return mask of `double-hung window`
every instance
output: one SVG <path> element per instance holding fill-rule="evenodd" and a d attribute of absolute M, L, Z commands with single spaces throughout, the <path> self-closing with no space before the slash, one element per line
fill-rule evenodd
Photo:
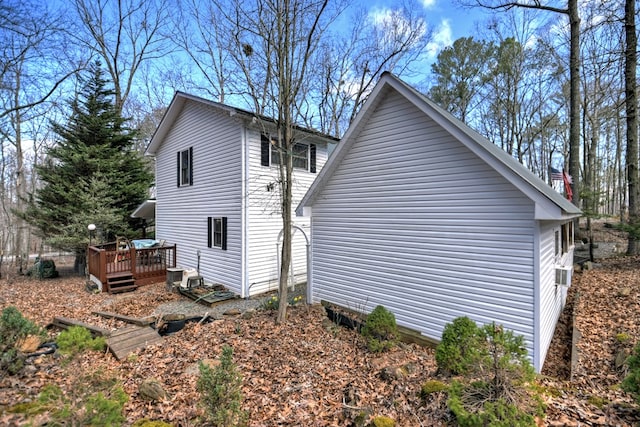
<path fill-rule="evenodd" d="M 227 250 L 227 217 L 208 217 L 208 248 L 217 247 L 223 250 Z"/>
<path fill-rule="evenodd" d="M 310 172 L 316 173 L 316 144 L 294 143 L 291 151 L 293 168 Z M 275 166 L 280 164 L 280 157 L 282 148 L 279 145 L 277 139 L 262 135 L 261 140 L 261 162 L 262 166 Z"/>
<path fill-rule="evenodd" d="M 554 236 L 555 256 L 559 257 L 567 253 L 572 246 L 574 246 L 574 239 L 573 222 L 568 222 L 562 225 L 561 225 L 560 229 L 555 231 Z"/>
<path fill-rule="evenodd" d="M 178 187 L 184 186 L 188 186 L 193 185 L 193 147 L 183 150 L 182 150 L 177 153 L 177 183 Z"/>

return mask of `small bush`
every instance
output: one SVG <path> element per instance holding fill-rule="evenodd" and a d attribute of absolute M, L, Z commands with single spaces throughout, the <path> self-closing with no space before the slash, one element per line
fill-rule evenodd
<path fill-rule="evenodd" d="M 200 362 L 199 366 L 200 376 L 197 383 L 197 388 L 202 396 L 202 401 L 208 420 L 216 426 L 245 426 L 249 415 L 241 409 L 242 400 L 241 387 L 242 379 L 232 359 L 233 355 L 233 348 L 224 345 L 219 365 L 212 368 Z"/>
<path fill-rule="evenodd" d="M 115 427 L 124 425 L 126 420 L 123 414 L 123 409 L 128 397 L 116 379 L 103 379 L 102 384 L 86 384 L 87 377 L 78 377 L 76 381 L 73 396 L 69 397 L 64 395 L 62 391 L 58 386 L 49 384 L 44 386 L 39 394 L 37 399 L 25 405 L 17 405 L 8 409 L 8 412 L 17 413 L 23 413 L 28 415 L 39 414 L 47 414 L 45 419 L 49 419 L 47 425 L 58 426 L 73 425 Z M 100 388 L 100 391 L 96 391 L 95 387 Z"/>
<path fill-rule="evenodd" d="M 123 425 L 126 419 L 123 415 L 124 404 L 128 401 L 128 397 L 121 386 L 116 387 L 107 394 L 100 392 L 88 397 L 85 407 L 86 412 L 85 419 L 85 425 L 97 426 L 114 427 Z"/>
<path fill-rule="evenodd" d="M 634 348 L 631 355 L 627 358 L 626 363 L 628 367 L 628 373 L 621 384 L 622 388 L 625 392 L 630 393 L 635 398 L 636 402 L 640 403 L 640 342 Z"/>
<path fill-rule="evenodd" d="M 485 373 L 486 378 L 492 383 L 493 393 L 501 397 L 503 393 L 509 395 L 511 387 L 521 385 L 533 379 L 535 374 L 527 355 L 527 352 L 523 337 L 505 329 L 500 325 L 493 323 L 484 326 L 480 331 L 481 340 L 486 344 L 486 349 L 481 349 L 482 360 L 480 366 L 480 371 Z"/>
<path fill-rule="evenodd" d="M 398 330 L 394 314 L 379 304 L 367 317 L 361 333 L 367 340 L 367 345 L 369 350 L 375 352 L 380 352 L 385 351 L 394 346 L 398 335 Z"/>
<path fill-rule="evenodd" d="M 480 356 L 478 352 L 481 346 L 481 341 L 480 330 L 474 321 L 465 316 L 454 319 L 452 323 L 446 325 L 443 331 L 441 341 L 436 349 L 435 357 L 439 369 L 454 375 L 469 373 L 477 364 Z"/>
<path fill-rule="evenodd" d="M 77 354 L 87 349 L 98 351 L 102 351 L 106 346 L 106 341 L 104 337 L 99 337 L 93 338 L 89 330 L 80 326 L 73 326 L 68 329 L 60 333 L 56 341 L 59 349 L 62 354 L 71 355 Z"/>
<path fill-rule="evenodd" d="M 519 409 L 516 405 L 507 403 L 504 399 L 490 400 L 485 400 L 470 409 L 467 403 L 463 403 L 465 394 L 472 394 L 476 392 L 482 393 L 483 384 L 475 384 L 465 387 L 460 382 L 454 381 L 450 389 L 450 397 L 448 401 L 448 406 L 455 416 L 459 426 L 464 427 L 489 426 L 496 427 L 524 427 L 535 426 L 535 420 L 533 416 Z"/>
<path fill-rule="evenodd" d="M 7 372 L 12 375 L 21 371 L 24 365 L 24 355 L 20 354 L 16 346 L 18 342 L 30 335 L 35 335 L 44 336 L 43 330 L 29 320 L 23 317 L 19 310 L 13 306 L 9 306 L 2 310 L 0 317 L 0 372 Z"/>
<path fill-rule="evenodd" d="M 480 328 L 467 318 L 459 318 L 445 328 L 442 341 L 436 351 L 436 359 L 439 366 L 448 371 L 466 375 L 466 377 L 453 383 L 449 391 L 448 405 L 461 426 L 489 425 L 494 426 L 525 426 L 534 425 L 534 416 L 543 413 L 543 405 L 541 399 L 528 388 L 528 382 L 534 378 L 534 371 L 528 359 L 523 337 L 519 336 L 495 323 L 487 324 Z"/>

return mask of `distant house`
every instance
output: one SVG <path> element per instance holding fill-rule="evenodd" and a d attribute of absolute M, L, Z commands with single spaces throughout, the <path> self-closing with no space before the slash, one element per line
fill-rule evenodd
<path fill-rule="evenodd" d="M 439 340 L 445 325 L 460 316 L 468 316 L 480 324 L 495 321 L 525 337 L 532 362 L 537 370 L 541 369 L 570 285 L 574 249 L 572 221 L 582 212 L 513 158 L 393 75 L 385 73 L 320 174 L 299 205 L 297 212 L 311 217 L 311 248 L 312 268 L 309 294 L 315 302 L 323 300 L 346 307 L 364 307 L 368 312 L 380 303 L 395 314 L 398 324 L 418 332 L 428 339 Z"/>
<path fill-rule="evenodd" d="M 275 137 L 275 126 L 273 121 L 246 111 L 183 93 L 177 92 L 147 148 L 147 153 L 155 156 L 156 174 L 155 224 L 156 238 L 177 244 L 177 266 L 197 269 L 207 282 L 223 285 L 230 290 L 242 296 L 264 292 L 277 286 L 279 270 L 278 237 L 282 228 L 279 204 L 277 153 L 271 143 Z M 312 131 L 297 129 L 295 133 L 294 160 L 294 208 L 326 161 L 328 144 L 335 144 L 337 140 Z M 306 241 L 302 231 L 294 235 L 293 271 L 296 278 L 304 281 L 306 277 Z M 300 231 L 308 230 L 308 218 L 293 218 Z"/>

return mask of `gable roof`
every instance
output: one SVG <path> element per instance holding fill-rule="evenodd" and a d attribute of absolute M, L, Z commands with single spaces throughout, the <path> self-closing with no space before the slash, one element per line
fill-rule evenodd
<path fill-rule="evenodd" d="M 212 107 L 222 112 L 226 112 L 230 116 L 235 116 L 250 122 L 256 119 L 265 122 L 275 125 L 275 119 L 253 113 L 249 111 L 238 108 L 179 91 L 177 91 L 174 96 L 161 121 L 154 133 L 146 149 L 146 153 L 150 155 L 155 155 L 173 124 L 181 112 L 187 101 L 191 101 Z M 339 139 L 322 133 L 315 130 L 299 127 L 295 127 L 296 130 L 313 135 L 328 142 L 335 143 L 339 141 Z"/>
<path fill-rule="evenodd" d="M 375 109 L 384 99 L 388 91 L 395 90 L 498 172 L 532 200 L 536 205 L 535 219 L 556 220 L 574 218 L 581 215 L 581 211 L 527 168 L 503 150 L 427 98 L 409 85 L 390 73 L 384 72 L 365 104 L 352 123 L 336 149 L 298 206 L 296 213 L 301 216 L 304 207 L 311 206 L 353 144 L 358 135 Z"/>

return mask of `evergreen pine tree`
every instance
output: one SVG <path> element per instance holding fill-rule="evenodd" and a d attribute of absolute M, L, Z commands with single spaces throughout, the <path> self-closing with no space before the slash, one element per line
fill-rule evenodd
<path fill-rule="evenodd" d="M 71 113 L 66 124 L 53 123 L 52 127 L 58 138 L 55 145 L 47 151 L 46 162 L 36 167 L 41 184 L 30 201 L 24 217 L 27 221 L 36 226 L 47 242 L 58 249 L 75 252 L 76 258 L 76 271 L 82 271 L 88 239 L 87 224 L 95 223 L 102 239 L 111 240 L 118 236 L 133 237 L 138 222 L 129 215 L 148 195 L 148 190 L 153 180 L 153 176 L 148 164 L 135 149 L 136 132 L 128 127 L 113 103 L 114 92 L 109 87 L 98 62 L 90 67 L 89 76 L 79 94 L 70 103 Z"/>

